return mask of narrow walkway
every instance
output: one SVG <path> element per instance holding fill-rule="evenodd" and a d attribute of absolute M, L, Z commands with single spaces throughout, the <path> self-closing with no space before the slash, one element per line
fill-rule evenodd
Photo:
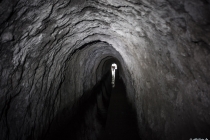
<path fill-rule="evenodd" d="M 138 131 L 137 127 L 136 116 L 127 100 L 125 87 L 122 81 L 121 80 L 117 80 L 116 83 L 115 87 L 112 92 L 110 102 L 108 111 L 108 115 L 106 124 L 105 131 L 102 133 L 101 140 L 140 140 L 139 136 L 138 135 Z"/>

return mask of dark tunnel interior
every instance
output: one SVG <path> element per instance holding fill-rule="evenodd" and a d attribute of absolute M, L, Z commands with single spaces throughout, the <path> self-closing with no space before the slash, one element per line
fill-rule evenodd
<path fill-rule="evenodd" d="M 164 140 L 191 139 L 195 140 L 210 139 L 210 33 L 210 0 L 120 0 L 0 0 L 0 140 L 117 140 Z M 113 63 L 117 64 L 117 69 L 111 68 Z M 115 70 L 115 76 L 112 75 Z"/>
<path fill-rule="evenodd" d="M 63 119 L 62 122 L 55 122 L 55 125 L 50 128 L 53 130 L 49 130 L 47 134 L 43 139 L 51 140 L 54 139 L 82 139 L 80 140 L 87 139 L 126 139 L 129 137 L 138 139 L 137 127 L 136 123 L 133 123 L 137 118 L 134 110 L 126 98 L 125 86 L 123 81 L 121 77 L 125 74 L 122 73 L 122 67 L 120 63 L 115 57 L 108 56 L 99 61 L 97 68 L 95 73 L 97 83 L 90 89 L 83 91 L 83 95 L 78 99 L 78 101 L 73 104 L 72 110 L 76 110 L 67 119 Z M 131 134 L 122 135 L 120 130 L 117 132 L 121 135 L 115 135 L 108 138 L 110 131 L 114 131 L 106 126 L 116 129 L 115 123 L 107 123 L 107 117 L 111 115 L 111 120 L 115 121 L 121 118 L 120 114 L 126 111 L 123 107 L 121 112 L 118 107 L 114 111 L 117 115 L 109 113 L 110 103 L 110 98 L 116 93 L 120 94 L 116 97 L 115 97 L 117 101 L 112 101 L 115 106 L 119 106 L 123 105 L 128 108 L 128 114 L 122 116 L 128 115 L 126 116 L 133 115 L 130 120 L 131 120 L 132 124 L 128 124 L 124 126 L 122 125 L 129 120 L 129 118 L 125 118 L 120 121 L 117 127 L 124 127 L 124 128 L 132 126 L 136 132 L 136 136 Z M 112 78 L 111 71 L 111 66 L 113 63 L 117 64 L 118 68 L 116 72 L 116 82 L 118 89 L 123 89 L 124 91 L 119 91 L 112 87 L 111 82 Z M 122 93 L 125 101 L 121 101 L 121 96 L 118 96 Z M 122 104 L 118 104 L 119 100 Z M 131 132 L 132 129 L 129 128 Z M 115 91 L 112 90 L 115 89 Z M 56 125 L 59 124 L 59 126 Z"/>

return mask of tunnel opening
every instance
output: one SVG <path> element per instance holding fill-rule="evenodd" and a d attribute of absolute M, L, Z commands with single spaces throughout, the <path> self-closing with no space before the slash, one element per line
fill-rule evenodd
<path fill-rule="evenodd" d="M 115 85 L 115 78 L 116 76 L 115 75 L 117 70 L 117 66 L 114 62 L 111 66 L 112 80 L 112 86 L 114 89 Z"/>

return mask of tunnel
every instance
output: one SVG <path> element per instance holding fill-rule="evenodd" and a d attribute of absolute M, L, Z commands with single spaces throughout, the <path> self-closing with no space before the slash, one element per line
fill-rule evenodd
<path fill-rule="evenodd" d="M 69 139 L 76 140 L 145 140 L 210 139 L 210 14 L 210 0 L 76 0 L 0 0 L 0 140 L 65 140 Z M 111 67 L 113 63 L 117 64 L 115 80 L 115 86 L 112 86 L 112 78 Z"/>

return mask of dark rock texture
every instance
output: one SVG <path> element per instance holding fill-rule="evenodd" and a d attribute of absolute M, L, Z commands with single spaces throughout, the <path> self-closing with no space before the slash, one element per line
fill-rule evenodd
<path fill-rule="evenodd" d="M 115 0 L 11 0 L 0 0 L 0 125 L 0 139 L 4 140 L 44 139 L 54 123 L 64 120 L 74 111 L 73 107 L 84 94 L 95 86 L 110 69 L 111 62 L 115 61 L 119 66 L 120 74 L 126 86 L 127 96 L 137 113 L 139 132 L 142 139 L 188 139 L 196 137 L 210 138 L 210 22 L 210 0 L 204 0 Z"/>

